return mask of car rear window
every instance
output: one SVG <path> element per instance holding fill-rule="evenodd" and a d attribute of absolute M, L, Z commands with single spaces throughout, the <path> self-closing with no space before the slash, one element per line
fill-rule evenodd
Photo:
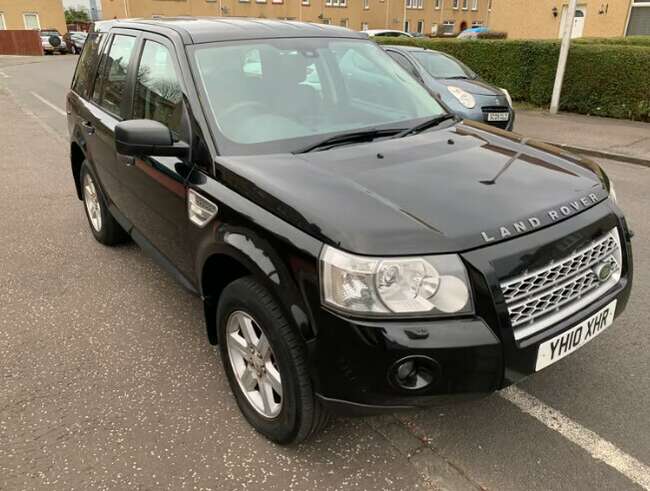
<path fill-rule="evenodd" d="M 88 37 L 78 63 L 72 85 L 72 90 L 84 98 L 88 97 L 89 88 L 92 82 L 99 54 L 99 49 L 103 35 L 98 33 L 90 33 Z"/>
<path fill-rule="evenodd" d="M 135 37 L 117 34 L 113 37 L 109 52 L 103 56 L 101 61 L 98 75 L 93 92 L 92 99 L 109 112 L 118 117 L 125 117 L 122 110 L 124 98 L 126 94 L 127 78 L 127 71 L 136 41 Z"/>

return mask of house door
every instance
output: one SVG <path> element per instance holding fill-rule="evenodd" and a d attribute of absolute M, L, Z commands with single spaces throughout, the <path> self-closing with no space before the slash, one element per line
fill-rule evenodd
<path fill-rule="evenodd" d="M 575 14 L 573 28 L 571 38 L 578 38 L 583 36 L 585 20 L 587 11 L 586 6 L 582 5 L 577 7 Z M 559 34 L 558 38 L 562 38 L 564 31 L 564 27 L 566 22 L 567 12 L 567 7 L 565 6 L 562 12 L 562 16 Z"/>

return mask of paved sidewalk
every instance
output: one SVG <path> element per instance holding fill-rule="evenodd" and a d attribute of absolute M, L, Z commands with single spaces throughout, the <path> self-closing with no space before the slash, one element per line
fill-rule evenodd
<path fill-rule="evenodd" d="M 516 114 L 515 131 L 524 135 L 534 137 L 584 154 L 632 162 L 650 166 L 650 124 L 646 123 L 566 113 L 554 115 L 542 111 L 520 110 Z"/>

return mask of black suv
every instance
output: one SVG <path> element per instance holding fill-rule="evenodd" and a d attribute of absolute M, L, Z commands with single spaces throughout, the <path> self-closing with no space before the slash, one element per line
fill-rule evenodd
<path fill-rule="evenodd" d="M 607 328 L 627 304 L 632 281 L 630 234 L 608 178 L 594 162 L 480 123 L 458 121 L 383 50 L 363 35 L 338 27 L 276 21 L 206 18 L 98 22 L 85 44 L 67 101 L 72 173 L 96 240 L 110 246 L 131 238 L 188 288 L 202 297 L 209 341 L 219 344 L 224 369 L 242 413 L 257 430 L 280 444 L 301 441 L 319 429 L 334 410 L 363 413 L 432 404 L 454 398 L 472 397 L 498 390 L 568 355 Z"/>

